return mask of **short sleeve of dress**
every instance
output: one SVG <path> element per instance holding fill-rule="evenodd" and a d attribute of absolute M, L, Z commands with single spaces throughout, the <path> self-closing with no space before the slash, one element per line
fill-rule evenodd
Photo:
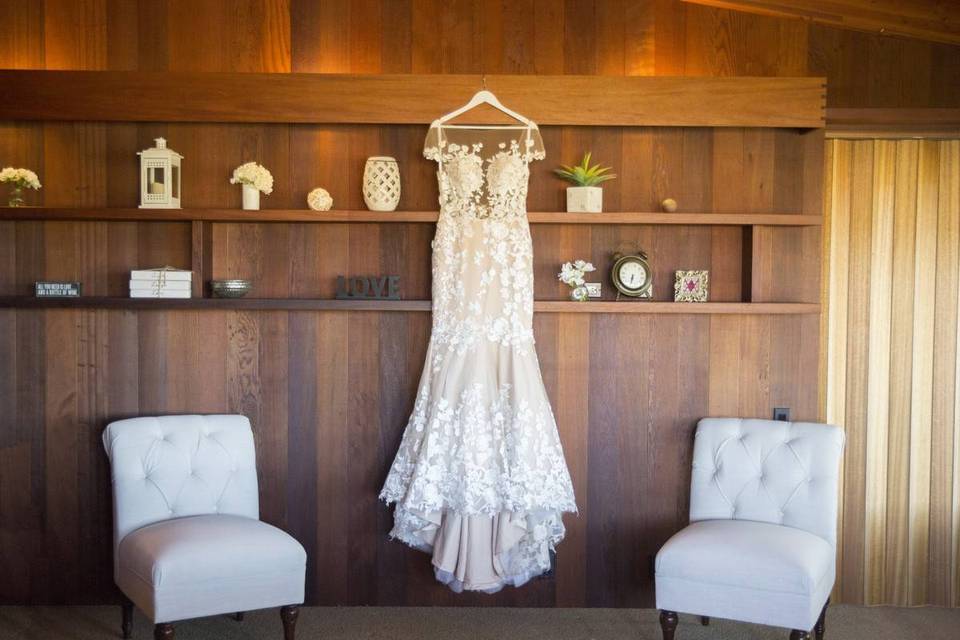
<path fill-rule="evenodd" d="M 524 151 L 524 161 L 529 162 L 535 160 L 543 160 L 545 157 L 545 147 L 539 129 L 535 126 L 530 129 L 524 143 L 526 147 Z"/>
<path fill-rule="evenodd" d="M 440 127 L 434 124 L 429 129 L 424 143 L 423 154 L 425 158 L 439 162 L 440 160 Z"/>

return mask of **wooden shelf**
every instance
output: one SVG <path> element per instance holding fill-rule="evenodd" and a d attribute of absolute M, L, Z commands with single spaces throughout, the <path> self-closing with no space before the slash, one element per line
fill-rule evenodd
<path fill-rule="evenodd" d="M 435 211 L 410 211 L 378 212 L 363 210 L 336 210 L 324 212 L 293 209 L 268 209 L 256 211 L 246 211 L 239 209 L 178 209 L 100 208 L 85 209 L 73 208 L 19 207 L 15 208 L 0 208 L 0 220 L 125 221 L 150 222 L 170 221 L 313 223 L 436 223 L 439 214 Z M 604 224 L 774 226 L 818 226 L 822 224 L 822 216 L 811 215 L 767 213 L 704 213 L 620 212 L 591 213 L 529 212 L 528 219 L 531 224 Z"/>
<path fill-rule="evenodd" d="M 825 78 L 813 77 L 710 77 L 533 75 L 376 74 L 242 73 L 104 71 L 1 70 L 0 85 L 17 89 L 0 93 L 0 120 L 166 122 L 326 123 L 335 124 L 424 124 L 464 102 L 484 84 L 504 102 L 542 125 L 760 127 L 821 128 L 824 122 Z"/>
<path fill-rule="evenodd" d="M 268 299 L 256 298 L 222 299 L 218 298 L 156 299 L 90 296 L 78 298 L 37 298 L 26 296 L 0 297 L 0 308 L 44 309 L 79 308 L 134 310 L 245 310 L 330 311 L 427 312 L 431 310 L 431 302 L 427 300 L 402 300 L 396 301 L 312 299 Z M 568 301 L 535 301 L 535 312 L 543 313 L 709 314 L 749 315 L 820 314 L 820 305 L 813 303 L 748 303 L 726 302 L 688 303 L 631 301 L 593 301 L 580 303 Z"/>

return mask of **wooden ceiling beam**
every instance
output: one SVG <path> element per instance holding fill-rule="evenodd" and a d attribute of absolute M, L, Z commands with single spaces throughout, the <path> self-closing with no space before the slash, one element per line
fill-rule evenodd
<path fill-rule="evenodd" d="M 960 45 L 960 4 L 954 1 L 920 0 L 788 0 L 779 1 L 759 0 L 684 0 L 685 2 L 771 16 L 799 18 L 831 26 L 875 33 L 902 36 L 956 45 Z"/>

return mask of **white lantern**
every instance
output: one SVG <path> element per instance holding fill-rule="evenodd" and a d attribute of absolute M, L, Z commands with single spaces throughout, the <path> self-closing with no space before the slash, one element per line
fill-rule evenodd
<path fill-rule="evenodd" d="M 140 208 L 180 209 L 181 182 L 181 164 L 182 156 L 166 147 L 166 140 L 161 137 L 155 139 L 156 146 L 138 153 L 141 167 L 141 201 Z"/>

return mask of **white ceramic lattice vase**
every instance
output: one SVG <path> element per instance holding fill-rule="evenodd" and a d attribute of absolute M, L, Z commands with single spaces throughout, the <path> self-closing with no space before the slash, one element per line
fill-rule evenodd
<path fill-rule="evenodd" d="M 394 211 L 400 202 L 401 186 L 398 162 L 393 157 L 375 156 L 367 159 L 364 172 L 363 183 L 363 196 L 368 209 L 375 211 Z"/>

